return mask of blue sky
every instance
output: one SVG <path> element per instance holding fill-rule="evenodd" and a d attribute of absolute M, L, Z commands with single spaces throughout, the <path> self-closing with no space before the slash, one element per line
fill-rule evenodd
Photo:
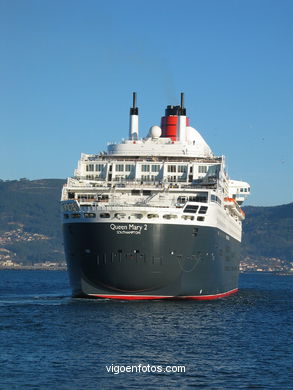
<path fill-rule="evenodd" d="M 128 117 L 132 91 L 137 91 L 140 111 L 140 135 L 146 135 L 150 126 L 158 124 L 167 104 L 178 104 L 181 90 L 185 92 L 185 101 L 191 125 L 199 130 L 216 154 L 226 156 L 230 178 L 249 181 L 253 190 L 247 205 L 275 205 L 293 202 L 293 125 L 292 114 L 293 24 L 293 0 L 246 0 L 185 0 L 179 2 L 171 0 L 110 0 L 106 1 L 94 0 L 0 0 L 0 178 L 5 180 L 25 177 L 30 179 L 47 178 L 64 178 L 72 175 L 81 152 L 94 153 L 105 149 L 108 141 L 118 141 L 128 135 Z"/>

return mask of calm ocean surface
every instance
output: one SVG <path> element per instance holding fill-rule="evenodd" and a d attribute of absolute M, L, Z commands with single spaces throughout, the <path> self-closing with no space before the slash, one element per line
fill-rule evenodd
<path fill-rule="evenodd" d="M 102 389 L 166 389 L 170 388 L 193 389 L 293 389 L 293 276 L 277 276 L 265 274 L 240 275 L 240 293 L 221 300 L 209 302 L 183 301 L 124 302 L 71 299 L 67 273 L 59 271 L 1 271 L 0 273 L 0 389 L 69 389 L 73 390 Z M 185 365 L 186 373 L 125 372 L 117 374 L 107 371 L 106 366 L 136 366 L 140 364 L 145 367 Z"/>

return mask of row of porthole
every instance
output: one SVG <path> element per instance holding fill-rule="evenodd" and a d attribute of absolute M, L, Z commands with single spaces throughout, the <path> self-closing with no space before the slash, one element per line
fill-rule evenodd
<path fill-rule="evenodd" d="M 71 214 L 64 214 L 64 218 L 67 219 L 71 218 L 73 219 L 80 218 L 83 216 L 79 213 L 73 213 Z M 177 215 L 167 214 L 162 216 L 164 217 L 162 218 L 169 220 L 173 219 L 177 219 L 178 217 Z M 93 213 L 85 213 L 83 214 L 85 218 L 95 218 L 97 214 Z M 185 220 L 194 220 L 195 218 L 194 216 L 188 215 L 182 215 L 181 218 Z M 126 218 L 126 214 L 116 214 L 118 213 L 114 214 L 114 218 L 121 219 L 122 219 Z M 159 214 L 148 214 L 147 217 L 149 219 L 155 219 L 159 218 Z M 101 213 L 99 218 L 109 218 L 112 216 L 108 213 Z M 143 214 L 134 214 L 129 217 L 133 217 L 137 219 L 141 219 L 143 218 Z M 201 216 L 197 216 L 197 221 L 204 221 L 205 217 Z"/>

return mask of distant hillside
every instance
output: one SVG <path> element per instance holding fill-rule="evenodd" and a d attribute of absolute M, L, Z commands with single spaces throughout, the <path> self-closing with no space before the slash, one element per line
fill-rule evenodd
<path fill-rule="evenodd" d="M 293 261 L 293 203 L 284 205 L 271 207 L 258 207 L 248 206 L 243 208 L 246 214 L 246 218 L 243 224 L 243 241 L 242 245 L 243 249 L 243 254 L 252 257 L 276 257 Z"/>
<path fill-rule="evenodd" d="M 25 179 L 10 181 L 0 181 L 0 259 L 12 253 L 16 261 L 24 263 L 39 262 L 46 260 L 64 261 L 59 209 L 61 190 L 65 180 L 59 179 L 46 179 L 30 181 Z M 288 261 L 293 261 L 293 203 L 285 205 L 272 207 L 243 207 L 247 217 L 243 225 L 243 236 L 242 253 L 243 257 L 248 256 L 252 258 L 261 257 L 280 258 Z"/>
<path fill-rule="evenodd" d="M 0 240 L 0 247 L 7 249 L 16 254 L 16 260 L 22 262 L 39 262 L 45 260 L 55 260 L 64 261 L 61 231 L 59 206 L 61 190 L 65 180 L 59 179 L 46 179 L 30 181 L 25 179 L 18 180 L 6 181 L 0 181 L 0 235 L 2 239 L 2 246 Z M 47 237 L 43 240 L 34 233 Z"/>

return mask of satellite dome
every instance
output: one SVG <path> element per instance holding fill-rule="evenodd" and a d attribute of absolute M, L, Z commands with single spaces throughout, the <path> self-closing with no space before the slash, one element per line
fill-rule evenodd
<path fill-rule="evenodd" d="M 160 127 L 156 125 L 155 125 L 151 127 L 149 131 L 149 134 L 152 139 L 155 139 L 160 137 L 162 133 L 162 131 Z"/>

